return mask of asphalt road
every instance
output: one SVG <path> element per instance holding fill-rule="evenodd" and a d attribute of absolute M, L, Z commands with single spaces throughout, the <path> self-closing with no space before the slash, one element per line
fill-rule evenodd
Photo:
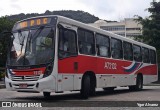
<path fill-rule="evenodd" d="M 87 107 L 82 104 L 88 104 L 87 108 L 89 106 L 93 107 L 93 109 L 97 109 L 97 105 L 99 107 L 104 107 L 105 105 L 106 104 L 111 103 L 112 106 L 119 106 L 123 108 L 124 109 L 123 107 L 127 107 L 128 110 L 131 110 L 126 106 L 132 106 L 132 103 L 137 105 L 137 101 L 141 103 L 141 104 L 150 102 L 155 101 L 160 101 L 160 91 L 160 86 L 144 86 L 144 89 L 141 91 L 132 91 L 132 92 L 126 87 L 120 87 L 115 89 L 115 91 L 104 91 L 101 89 L 97 89 L 96 95 L 94 96 L 89 97 L 89 99 L 85 100 L 80 98 L 79 92 L 68 92 L 56 94 L 54 93 L 51 94 L 51 98 L 47 99 L 44 98 L 42 93 L 26 93 L 11 91 L 6 91 L 6 89 L 0 89 L 0 101 L 12 101 L 35 102 L 48 104 L 46 106 L 52 105 L 52 107 L 67 107 L 67 104 L 69 104 L 68 108 L 69 107 L 74 107 L 74 105 L 80 107 Z M 158 110 L 160 106 L 160 102 L 159 103 L 158 107 L 153 108 Z M 133 107 L 135 110 L 138 106 L 137 107 Z M 145 101 L 146 102 L 141 102 L 141 101 Z M 120 110 L 120 109 L 121 108 L 117 109 Z M 134 102 L 131 101 L 136 101 Z M 156 102 L 155 102 L 154 103 L 158 103 Z"/>

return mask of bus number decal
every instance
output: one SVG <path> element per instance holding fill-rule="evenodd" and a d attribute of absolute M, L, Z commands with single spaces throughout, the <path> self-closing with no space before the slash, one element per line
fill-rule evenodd
<path fill-rule="evenodd" d="M 117 68 L 117 64 L 116 63 L 106 62 L 105 63 L 104 69 L 112 69 L 116 70 Z"/>
<path fill-rule="evenodd" d="M 42 71 L 34 71 L 34 75 L 41 75 L 42 73 Z"/>

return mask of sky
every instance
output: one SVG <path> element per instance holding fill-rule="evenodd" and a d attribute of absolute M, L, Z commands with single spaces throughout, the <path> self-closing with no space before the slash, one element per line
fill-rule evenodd
<path fill-rule="evenodd" d="M 0 16 L 11 15 L 22 13 L 26 13 L 24 14 L 31 13 L 43 13 L 47 10 L 51 11 L 64 10 L 81 10 L 87 12 L 100 18 L 100 19 L 111 20 L 115 20 L 119 21 L 124 19 L 125 18 L 131 18 L 135 16 L 133 15 L 138 15 L 144 17 L 150 16 L 148 15 L 150 14 L 146 11 L 145 11 L 149 6 L 150 8 L 150 2 L 154 0 L 0 0 Z"/>

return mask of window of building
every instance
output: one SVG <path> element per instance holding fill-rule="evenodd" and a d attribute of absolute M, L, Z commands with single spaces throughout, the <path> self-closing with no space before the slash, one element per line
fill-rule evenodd
<path fill-rule="evenodd" d="M 59 31 L 59 58 L 63 58 L 71 56 L 73 56 L 77 55 L 77 49 L 76 46 L 77 48 L 76 43 L 76 34 L 73 30 L 69 30 L 64 28 L 60 28 Z"/>
<path fill-rule="evenodd" d="M 100 28 L 108 31 L 120 31 L 125 30 L 125 26 L 100 26 Z"/>
<path fill-rule="evenodd" d="M 123 42 L 124 55 L 124 59 L 127 60 L 131 60 L 132 62 L 133 58 L 133 53 L 132 44 L 127 42 Z"/>
<path fill-rule="evenodd" d="M 150 58 L 151 64 L 156 64 L 156 52 L 154 50 L 150 50 Z"/>
<path fill-rule="evenodd" d="M 79 51 L 81 54 L 91 55 L 95 55 L 95 46 L 94 33 L 90 31 L 82 29 L 78 29 L 78 37 Z"/>
<path fill-rule="evenodd" d="M 110 57 L 110 44 L 109 37 L 99 34 L 96 34 L 96 41 L 97 55 L 99 56 L 106 57 Z"/>
<path fill-rule="evenodd" d="M 142 60 L 141 47 L 136 45 L 133 45 L 133 49 L 134 59 L 136 61 L 141 62 Z"/>
<path fill-rule="evenodd" d="M 126 28 L 127 31 L 139 30 L 142 30 L 139 28 Z"/>
<path fill-rule="evenodd" d="M 118 59 L 122 59 L 123 57 L 122 45 L 122 41 L 117 39 L 112 38 L 111 41 L 111 52 L 112 58 Z"/>
<path fill-rule="evenodd" d="M 149 63 L 150 62 L 149 55 L 149 49 L 143 47 L 142 50 L 142 58 L 144 63 Z"/>

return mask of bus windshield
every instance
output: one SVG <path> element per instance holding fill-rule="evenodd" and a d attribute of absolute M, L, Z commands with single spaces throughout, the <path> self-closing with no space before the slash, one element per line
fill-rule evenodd
<path fill-rule="evenodd" d="M 34 65 L 47 64 L 45 63 L 51 62 L 54 56 L 54 30 L 51 28 L 37 28 L 39 29 L 34 29 L 22 31 L 20 31 L 13 33 L 13 42 L 11 47 L 9 56 L 8 57 L 8 65 L 13 66 Z"/>

